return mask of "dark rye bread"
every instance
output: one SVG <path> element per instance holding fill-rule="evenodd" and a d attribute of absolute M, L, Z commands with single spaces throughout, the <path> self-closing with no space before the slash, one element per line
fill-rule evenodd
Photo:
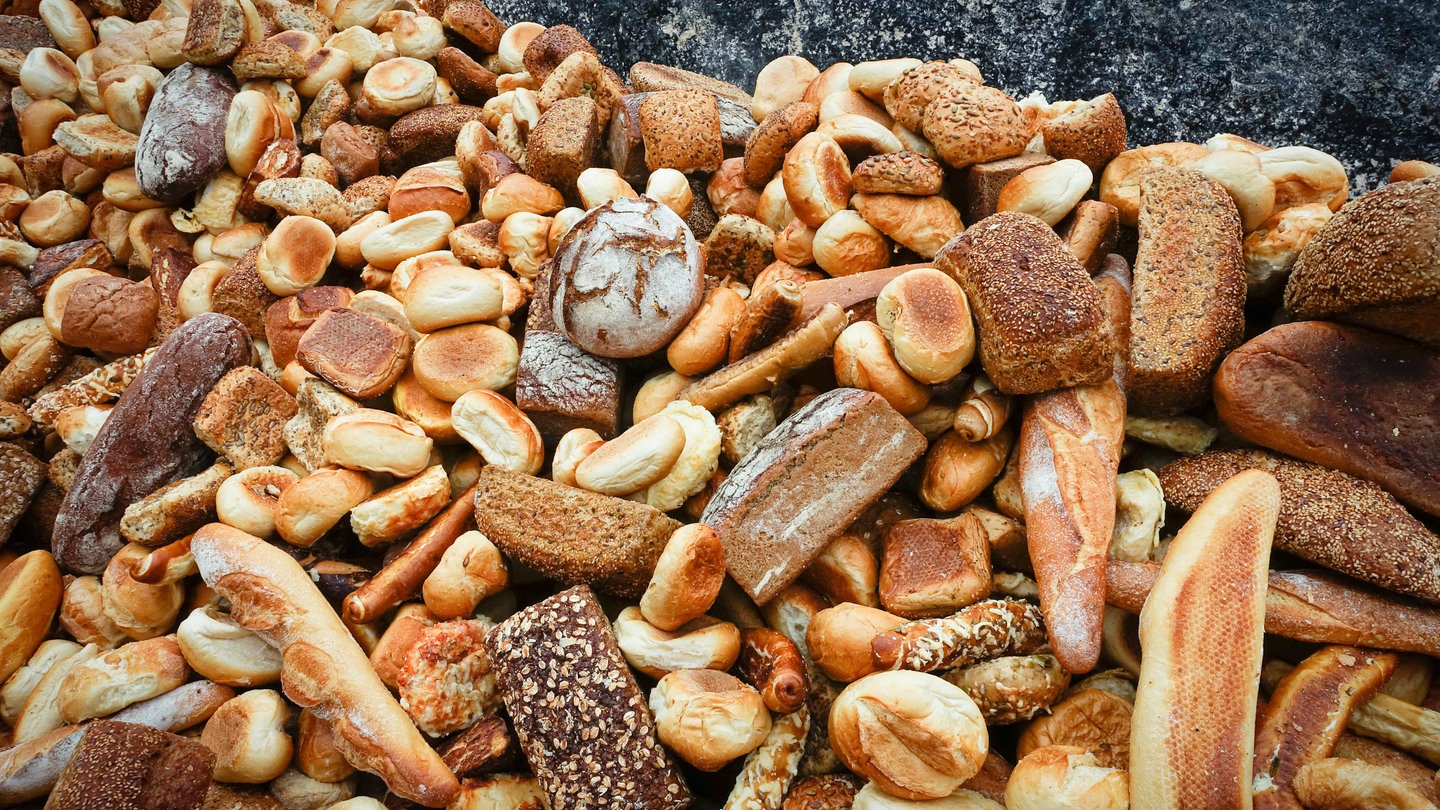
<path fill-rule="evenodd" d="M 1246 277 L 1241 257 L 1242 233 L 1236 204 L 1221 185 L 1196 171 L 1154 167 L 1140 181 L 1139 240 L 1133 276 L 1128 408 L 1138 416 L 1173 416 L 1204 402 L 1217 364 L 1243 338 Z"/>
<path fill-rule="evenodd" d="M 87 725 L 73 756 L 62 772 L 45 806 L 49 810 L 193 810 L 202 806 L 211 783 L 215 760 L 214 753 L 198 741 L 145 726 L 108 720 L 98 720 Z"/>
<path fill-rule="evenodd" d="M 935 266 L 957 280 L 968 297 L 978 325 L 981 361 L 997 388 L 1008 394 L 1027 394 L 1101 382 L 1111 377 L 1118 343 L 1105 317 L 1099 294 L 1087 272 L 1047 223 L 1025 213 L 1005 212 L 989 216 L 946 244 L 935 257 Z"/>
<path fill-rule="evenodd" d="M 1168 504 L 1192 513 L 1210 492 L 1232 476 L 1246 469 L 1264 470 L 1274 475 L 1280 486 L 1281 501 L 1274 546 L 1299 557 L 1393 591 L 1440 603 L 1440 539 L 1376 484 L 1332 469 L 1255 450 L 1211 451 L 1172 462 L 1157 472 Z"/>
<path fill-rule="evenodd" d="M 1338 319 L 1440 346 L 1440 176 L 1389 185 L 1364 195 L 1341 209 L 1300 252 L 1285 290 L 1285 308 L 1303 319 Z"/>
<path fill-rule="evenodd" d="M 480 471 L 475 498 L 476 526 L 505 553 L 549 577 L 567 584 L 586 584 L 623 598 L 636 599 L 644 592 L 668 538 L 681 524 L 646 504 L 594 493 L 490 465 Z"/>
<path fill-rule="evenodd" d="M 552 316 L 551 265 L 548 261 L 536 277 L 517 367 L 515 402 L 535 423 L 547 446 L 554 446 L 565 433 L 576 428 L 590 428 L 608 440 L 618 434 L 622 371 L 617 361 L 590 354 L 574 344 L 557 326 Z"/>
<path fill-rule="evenodd" d="M 745 459 L 735 467 L 710 500 L 700 521 L 712 527 L 723 541 L 729 574 L 759 604 L 764 604 L 796 579 L 825 548 L 898 480 L 908 467 L 926 451 L 927 440 L 878 394 L 851 388 L 838 388 L 819 395 L 769 433 Z"/>
<path fill-rule="evenodd" d="M 1221 420 L 1237 435 L 1252 443 L 1374 481 L 1408 505 L 1440 517 L 1440 354 L 1407 340 L 1364 329 L 1314 321 L 1285 324 L 1265 332 L 1232 352 L 1221 366 L 1214 383 L 1214 401 Z"/>
<path fill-rule="evenodd" d="M 207 395 L 225 373 L 251 360 L 250 338 L 244 326 L 231 317 L 207 312 L 184 323 L 169 336 L 121 396 L 85 454 L 58 513 L 51 542 L 57 562 L 70 573 L 102 574 L 112 555 L 124 545 L 118 526 L 125 508 L 164 485 L 197 472 L 207 465 L 210 452 L 191 427 Z"/>
<path fill-rule="evenodd" d="M 200 188 L 226 164 L 225 133 L 230 102 L 236 93 L 235 83 L 226 70 L 183 63 L 167 75 L 157 89 L 139 135 L 134 166 L 137 181 L 143 194 L 157 200 L 172 202 Z"/>
<path fill-rule="evenodd" d="M 660 743 L 645 697 L 622 656 L 607 617 L 590 589 L 579 585 L 520 611 L 487 634 L 484 645 L 496 677 L 496 683 L 527 761 L 548 798 L 549 810 L 610 807 L 631 810 L 678 810 L 691 804 L 690 792 Z"/>
<path fill-rule="evenodd" d="M 4 482 L 0 489 L 0 546 L 7 541 L 46 478 L 47 465 L 36 458 L 19 445 L 12 442 L 0 442 L 0 481 Z"/>

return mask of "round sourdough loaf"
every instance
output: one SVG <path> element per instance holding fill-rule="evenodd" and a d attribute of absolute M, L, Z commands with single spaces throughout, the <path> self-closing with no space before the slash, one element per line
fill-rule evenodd
<path fill-rule="evenodd" d="M 554 259 L 553 310 L 556 322 L 575 344 L 596 355 L 619 358 L 637 357 L 663 349 L 688 322 L 701 303 L 703 293 L 702 270 L 697 243 L 686 224 L 669 209 L 647 198 L 614 200 L 591 211 L 573 227 L 559 246 Z"/>

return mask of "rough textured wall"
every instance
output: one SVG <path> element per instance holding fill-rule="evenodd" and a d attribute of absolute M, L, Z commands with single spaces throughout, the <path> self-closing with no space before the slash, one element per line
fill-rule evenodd
<path fill-rule="evenodd" d="M 800 53 L 822 68 L 835 61 L 900 56 L 973 59 L 991 82 L 1019 98 L 1038 90 L 1052 100 L 1116 92 L 1128 116 L 1133 144 L 1182 139 L 1201 141 L 1218 131 L 1231 131 L 1271 145 L 1307 144 L 1333 153 L 1349 167 L 1357 192 L 1382 183 L 1393 163 L 1409 158 L 1440 159 L 1440 2 L 1432 0 L 1105 0 L 1097 3 L 1068 0 L 962 0 L 927 2 L 788 0 L 767 3 L 694 0 L 601 0 L 574 4 L 548 0 L 492 0 L 491 7 L 507 21 L 568 22 L 583 31 L 617 71 L 640 59 L 673 64 L 727 79 L 749 89 L 761 65 L 780 54 Z"/>

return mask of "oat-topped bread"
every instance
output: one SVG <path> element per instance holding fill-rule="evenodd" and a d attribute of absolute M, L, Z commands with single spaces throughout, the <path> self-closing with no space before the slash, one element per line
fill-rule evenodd
<path fill-rule="evenodd" d="M 475 500 L 476 526 L 508 555 L 566 584 L 586 583 L 610 594 L 637 599 L 644 591 L 667 540 L 680 524 L 653 507 L 624 499 L 595 493 L 491 465 L 480 472 Z"/>
<path fill-rule="evenodd" d="M 547 796 L 549 810 L 578 810 L 582 808 L 626 808 L 630 810 L 677 810 L 690 805 L 691 794 L 661 745 L 645 698 L 623 658 L 605 613 L 590 588 L 579 585 L 517 613 L 487 634 L 485 645 L 507 710 L 526 758 Z"/>

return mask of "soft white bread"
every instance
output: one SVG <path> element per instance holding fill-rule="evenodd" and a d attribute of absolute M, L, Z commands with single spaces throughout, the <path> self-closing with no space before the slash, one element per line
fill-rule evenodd
<path fill-rule="evenodd" d="M 427 806 L 443 807 L 458 794 L 459 783 L 425 741 L 377 675 L 357 643 L 304 570 L 284 552 L 258 538 L 220 524 L 209 524 L 198 531 L 191 546 L 204 581 L 231 602 L 234 618 L 281 650 L 284 659 L 283 684 L 288 698 L 334 725 L 340 748 L 352 765 L 379 774 L 394 793 Z"/>
<path fill-rule="evenodd" d="M 1245 471 L 1229 479 L 1208 496 L 1175 538 L 1165 558 L 1159 578 L 1141 614 L 1140 633 L 1143 656 L 1130 737 L 1131 803 L 1137 807 L 1177 807 L 1200 799 L 1209 806 L 1247 806 L 1250 800 L 1266 592 L 1265 579 L 1280 502 L 1279 487 L 1274 477 L 1262 471 Z"/>

